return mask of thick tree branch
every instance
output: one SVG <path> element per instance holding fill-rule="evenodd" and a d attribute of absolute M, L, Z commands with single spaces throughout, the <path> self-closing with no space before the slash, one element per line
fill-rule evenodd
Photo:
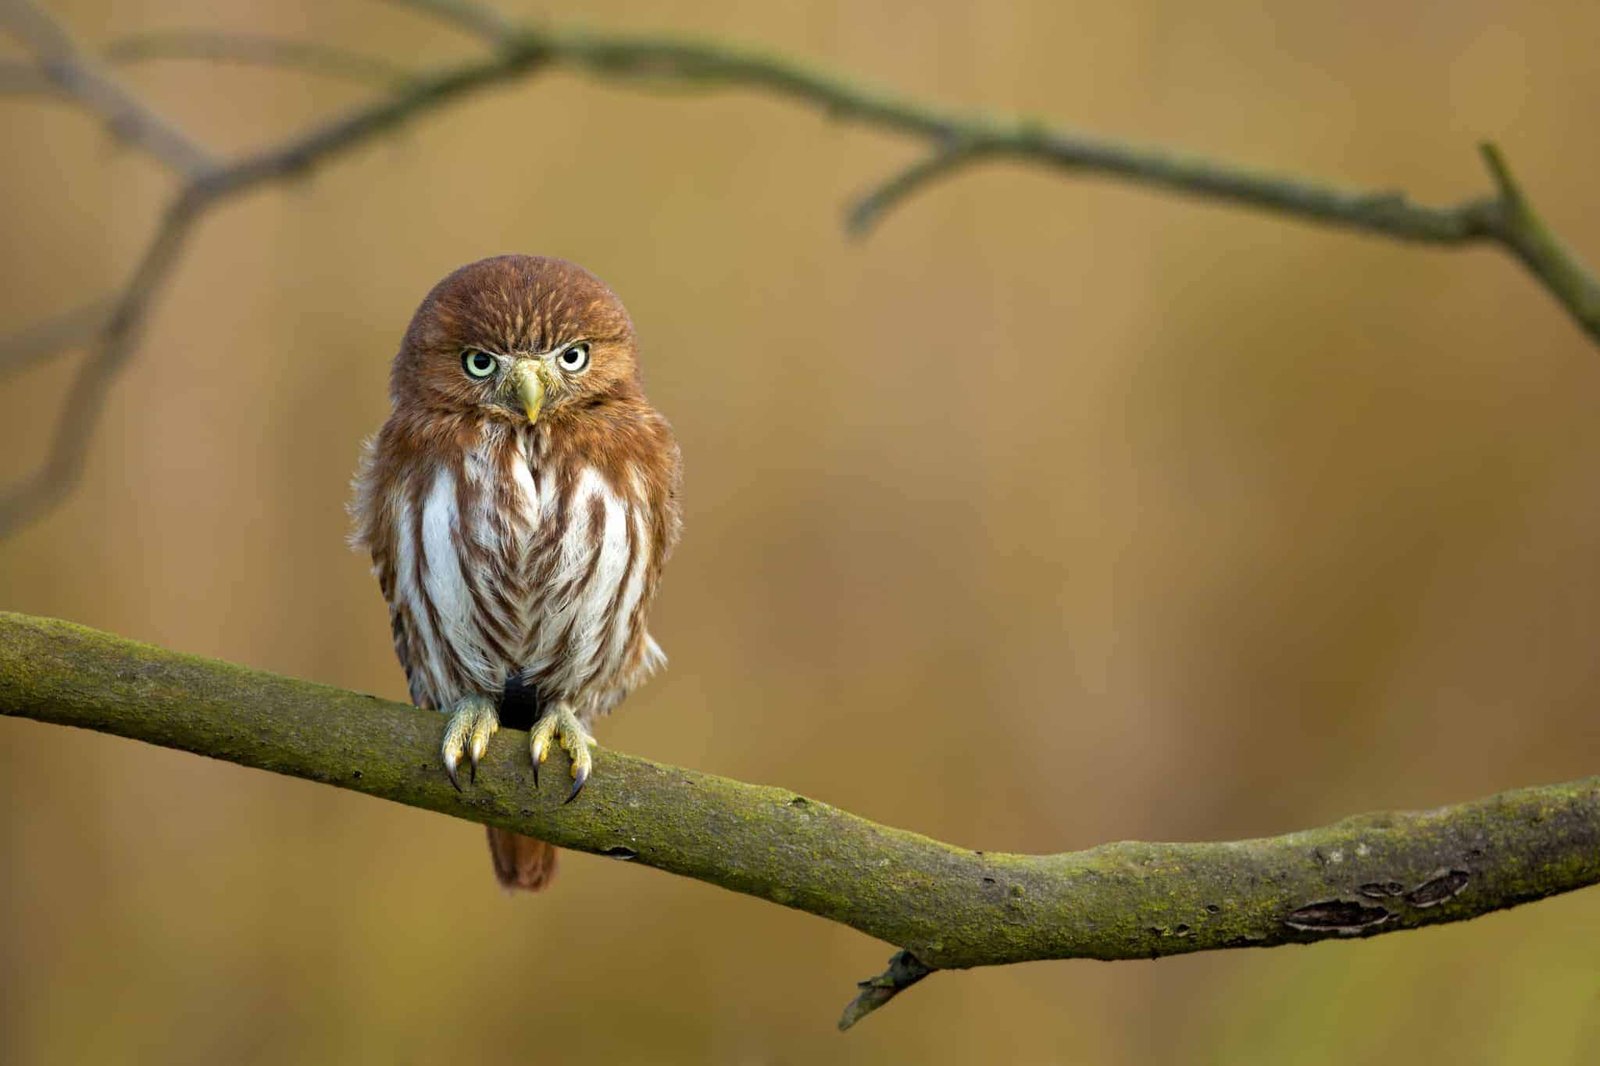
<path fill-rule="evenodd" d="M 475 786 L 459 794 L 449 784 L 436 757 L 442 719 L 405 705 L 138 644 L 64 622 L 0 613 L 0 713 L 91 729 L 337 786 L 473 821 L 516 829 L 566 847 L 643 863 L 837 921 L 902 948 L 887 973 L 867 983 L 841 1023 L 847 1025 L 934 970 L 1064 958 L 1127 959 L 1372 935 L 1455 921 L 1600 882 L 1600 778 L 1520 790 L 1428 812 L 1372 814 L 1281 837 L 1225 843 L 1115 843 L 1072 854 L 1026 855 L 977 852 L 877 824 L 784 789 L 749 785 L 601 749 L 593 778 L 578 803 L 563 807 L 564 788 L 549 774 L 542 792 L 534 787 L 525 746 L 506 736 L 492 745 Z"/>
<path fill-rule="evenodd" d="M 485 57 L 431 72 L 407 76 L 389 63 L 314 44 L 215 34 L 171 35 L 114 45 L 111 53 L 125 60 L 163 55 L 270 63 L 327 73 L 348 61 L 347 75 L 394 83 L 389 94 L 326 124 L 242 159 L 224 164 L 103 72 L 52 19 L 26 0 L 0 0 L 0 19 L 36 56 L 32 66 L 9 62 L 0 73 L 0 91 L 71 99 L 104 120 L 116 137 L 156 157 L 184 179 L 146 253 L 97 334 L 61 420 L 52 449 L 42 466 L 0 494 L 0 537 L 41 516 L 68 492 L 81 472 L 90 437 L 116 373 L 135 349 L 142 320 L 171 271 L 189 229 L 207 211 L 254 188 L 293 176 L 479 89 L 558 67 L 647 88 L 666 85 L 750 89 L 818 109 L 830 117 L 875 127 L 926 142 L 928 152 L 856 201 L 846 217 L 851 230 L 864 233 L 892 207 L 933 181 L 980 161 L 1006 159 L 1117 179 L 1402 240 L 1446 245 L 1497 244 L 1522 261 L 1592 338 L 1600 343 L 1600 280 L 1551 233 L 1516 186 L 1497 151 L 1485 147 L 1499 195 L 1444 207 L 1419 206 L 1397 192 L 1358 192 L 1051 129 L 1030 119 L 990 117 L 940 109 L 876 91 L 805 64 L 716 42 L 516 25 L 471 0 L 392 0 L 478 38 L 491 52 Z M 41 358 L 37 329 L 8 344 L 0 340 L 0 366 Z"/>

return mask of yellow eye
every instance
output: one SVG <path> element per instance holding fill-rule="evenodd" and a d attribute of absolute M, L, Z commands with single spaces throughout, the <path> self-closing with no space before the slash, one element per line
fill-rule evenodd
<path fill-rule="evenodd" d="M 578 342 L 564 349 L 557 358 L 557 362 L 561 369 L 570 373 L 580 373 L 588 367 L 590 360 L 590 349 L 588 344 L 584 342 Z"/>
<path fill-rule="evenodd" d="M 473 349 L 468 349 L 463 352 L 462 359 L 463 368 L 470 377 L 477 379 L 484 379 L 493 375 L 498 368 L 498 361 L 491 355 L 481 350 Z"/>

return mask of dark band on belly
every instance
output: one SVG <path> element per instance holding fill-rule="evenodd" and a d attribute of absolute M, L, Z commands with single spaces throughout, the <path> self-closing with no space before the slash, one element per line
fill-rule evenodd
<path fill-rule="evenodd" d="M 499 707 L 499 719 L 502 727 L 524 730 L 530 730 L 541 715 L 541 702 L 537 689 L 527 683 L 518 674 L 508 674 Z"/>

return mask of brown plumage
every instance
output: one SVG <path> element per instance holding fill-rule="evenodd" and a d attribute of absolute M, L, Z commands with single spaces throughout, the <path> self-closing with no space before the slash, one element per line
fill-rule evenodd
<path fill-rule="evenodd" d="M 474 769 L 499 724 L 528 729 L 536 768 L 556 742 L 570 753 L 576 798 L 591 765 L 589 726 L 665 662 L 645 625 L 664 561 L 678 538 L 680 459 L 669 425 L 643 395 L 632 323 L 619 300 L 596 277 L 561 259 L 505 255 L 464 266 L 441 281 L 419 306 L 392 365 L 392 414 L 365 451 L 356 480 L 354 542 L 369 551 L 390 613 L 395 647 L 417 705 L 450 713 L 441 753 L 452 782 L 463 754 Z M 495 873 L 507 887 L 540 889 L 554 873 L 555 849 L 541 841 L 492 827 L 488 832 Z"/>

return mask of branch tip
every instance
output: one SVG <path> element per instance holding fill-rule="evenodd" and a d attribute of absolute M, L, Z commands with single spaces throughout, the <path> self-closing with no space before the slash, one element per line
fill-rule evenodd
<path fill-rule="evenodd" d="M 1496 186 L 1501 203 L 1507 208 L 1520 214 L 1528 212 L 1528 204 L 1522 189 L 1514 177 L 1501 149 L 1495 143 L 1486 141 L 1479 144 L 1479 152 Z"/>
<path fill-rule="evenodd" d="M 935 971 L 905 949 L 893 955 L 885 972 L 874 977 L 858 982 L 859 993 L 846 1007 L 837 1024 L 839 1031 L 844 1032 L 868 1015 L 885 1005 L 901 992 L 911 987 Z"/>
<path fill-rule="evenodd" d="M 864 237 L 894 207 L 925 186 L 978 159 L 988 148 L 972 140 L 962 139 L 947 142 L 931 153 L 899 171 L 857 199 L 846 213 L 846 230 L 853 237 Z"/>

